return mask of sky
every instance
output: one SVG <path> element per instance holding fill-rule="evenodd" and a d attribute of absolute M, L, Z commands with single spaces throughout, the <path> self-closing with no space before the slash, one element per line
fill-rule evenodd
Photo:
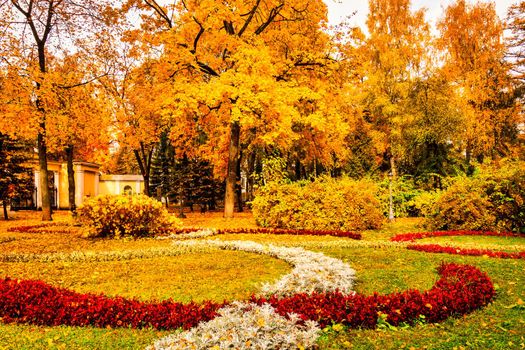
<path fill-rule="evenodd" d="M 324 0 L 328 7 L 330 24 L 337 24 L 357 10 L 357 13 L 348 21 L 352 25 L 358 26 L 365 31 L 366 27 L 366 19 L 368 11 L 368 0 Z M 430 23 L 435 24 L 435 21 L 441 17 L 444 11 L 443 10 L 447 5 L 453 2 L 453 0 L 412 0 L 412 9 L 417 10 L 423 7 L 427 8 L 427 19 Z M 516 3 L 520 0 L 496 0 L 496 10 L 501 19 L 505 19 L 508 7 L 514 3 Z M 485 3 L 489 1 L 481 1 Z"/>

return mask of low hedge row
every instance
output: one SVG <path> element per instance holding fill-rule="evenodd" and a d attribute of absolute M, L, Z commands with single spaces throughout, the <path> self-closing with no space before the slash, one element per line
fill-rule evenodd
<path fill-rule="evenodd" d="M 379 315 L 386 315 L 389 324 L 412 323 L 424 315 L 429 322 L 439 322 L 450 316 L 465 314 L 488 304 L 495 295 L 493 284 L 487 275 L 474 266 L 451 264 L 441 264 L 438 270 L 441 277 L 429 291 L 421 292 L 413 290 L 385 295 L 364 296 L 359 294 L 347 295 L 338 292 L 324 293 L 302 294 L 282 298 L 274 297 L 266 298 L 253 296 L 252 301 L 258 304 L 269 303 L 283 316 L 293 312 L 305 320 L 314 320 L 325 326 L 334 323 L 341 323 L 354 328 L 376 328 Z M 218 309 L 225 305 L 212 302 L 183 304 L 169 301 L 159 303 L 143 302 L 116 297 L 112 298 L 101 295 L 83 294 L 51 286 L 41 281 L 6 279 L 0 280 L 0 319 L 5 322 L 29 323 L 39 325 L 55 326 L 59 325 L 109 327 L 130 327 L 135 328 L 152 327 L 158 329 L 188 329 L 215 317 Z"/>

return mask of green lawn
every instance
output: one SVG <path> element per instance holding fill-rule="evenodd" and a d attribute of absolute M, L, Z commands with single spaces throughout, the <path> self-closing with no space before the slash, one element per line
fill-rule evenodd
<path fill-rule="evenodd" d="M 351 330 L 327 329 L 319 343 L 321 349 L 504 349 L 525 349 L 525 261 L 416 252 L 396 247 L 388 248 L 351 247 L 345 238 L 267 235 L 220 235 L 214 239 L 238 239 L 290 245 L 299 245 L 347 261 L 357 272 L 356 292 L 367 294 L 374 292 L 387 293 L 413 288 L 422 290 L 430 288 L 437 278 L 435 269 L 442 261 L 472 264 L 487 272 L 497 287 L 497 297 L 491 305 L 464 317 L 452 318 L 441 324 L 423 324 L 405 329 Z M 172 298 L 180 301 L 213 299 L 218 301 L 246 298 L 251 292 L 256 292 L 261 282 L 274 280 L 291 269 L 287 264 L 269 257 L 240 252 L 210 251 L 211 252 L 188 253 L 178 256 L 96 262 L 60 262 L 0 263 L 0 275 L 24 278 L 40 278 L 50 283 L 84 292 L 88 291 L 139 298 L 143 300 Z M 37 327 L 29 325 L 4 325 L 0 323 L 0 349 L 141 349 L 167 333 L 153 330 L 107 329 L 67 327 Z M 153 247 L 170 246 L 169 242 L 152 240 L 130 241 L 79 241 L 78 248 L 95 251 L 146 250 Z M 463 244 L 486 244 L 492 246 L 524 245 L 525 238 L 510 239 L 491 237 L 444 237 L 427 241 Z M 397 233 L 421 231 L 418 220 L 400 220 L 379 231 L 368 231 L 364 233 L 365 240 L 386 240 Z M 27 236 L 8 233 L 0 225 L 0 238 L 9 236 L 15 240 L 0 244 L 1 251 L 6 252 L 3 246 L 16 244 L 16 239 L 27 240 Z M 56 241 L 70 239 L 65 235 L 52 237 Z M 21 243 L 20 251 L 32 249 Z"/>

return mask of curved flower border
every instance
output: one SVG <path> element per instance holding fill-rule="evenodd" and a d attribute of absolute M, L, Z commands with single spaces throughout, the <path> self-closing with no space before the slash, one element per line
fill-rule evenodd
<path fill-rule="evenodd" d="M 292 229 L 279 229 L 259 227 L 260 228 L 237 228 L 221 229 L 199 228 L 191 228 L 165 229 L 163 232 L 169 236 L 157 236 L 160 237 L 173 238 L 177 239 L 177 236 L 182 235 L 193 234 L 197 232 L 207 233 L 207 236 L 226 234 L 264 234 L 287 235 L 301 235 L 324 236 L 328 236 L 349 238 L 357 240 L 361 240 L 363 236 L 359 233 L 349 231 L 327 230 Z"/>
<path fill-rule="evenodd" d="M 453 231 L 441 231 L 423 232 L 409 233 L 399 234 L 394 236 L 390 240 L 394 242 L 412 242 L 420 239 L 433 237 L 454 236 L 486 236 L 509 237 L 525 237 L 524 235 L 508 232 L 481 231 L 463 230 L 455 230 Z"/>
<path fill-rule="evenodd" d="M 442 253 L 469 256 L 482 256 L 507 259 L 525 259 L 525 251 L 511 252 L 500 251 L 488 249 L 464 248 L 450 245 L 428 244 L 408 244 L 405 248 L 412 250 L 434 253 Z M 523 235 L 512 233 L 503 233 L 484 231 L 436 231 L 432 232 L 409 233 L 397 235 L 391 238 L 391 241 L 396 242 L 414 242 L 415 240 L 432 237 L 455 236 L 485 236 L 508 237 L 521 237 L 525 238 Z"/>
<path fill-rule="evenodd" d="M 441 265 L 437 270 L 441 277 L 430 290 L 422 292 L 413 290 L 385 295 L 376 294 L 369 296 L 354 294 L 345 295 L 339 292 L 315 293 L 310 294 L 302 293 L 286 297 L 272 296 L 268 298 L 257 296 L 252 297 L 252 302 L 261 305 L 268 302 L 280 315 L 285 316 L 290 313 L 295 313 L 303 320 L 317 321 L 322 327 L 334 323 L 341 323 L 353 328 L 376 328 L 378 315 L 385 315 L 389 323 L 396 325 L 403 323 L 413 323 L 423 314 L 429 322 L 439 322 L 451 316 L 465 314 L 488 304 L 495 295 L 494 287 L 487 274 L 472 266 L 449 263 Z M 0 279 L 0 319 L 6 323 L 26 323 L 50 326 L 66 325 L 73 326 L 120 327 L 167 329 L 189 329 L 204 321 L 209 321 L 217 316 L 217 311 L 226 305 L 208 301 L 201 304 L 192 303 L 184 304 L 168 300 L 160 303 L 140 301 L 87 293 L 83 294 L 62 288 L 54 287 L 42 281 L 6 279 Z"/>
<path fill-rule="evenodd" d="M 511 259 L 525 259 L 525 251 L 515 252 L 495 251 L 487 249 L 481 249 L 463 248 L 451 246 L 444 246 L 436 244 L 414 244 L 409 246 L 408 244 L 407 249 L 419 251 L 423 252 L 438 253 L 454 254 L 468 256 L 483 256 L 496 258 Z"/>
<path fill-rule="evenodd" d="M 74 226 L 67 222 L 62 222 L 51 222 L 32 225 L 19 226 L 15 226 L 7 228 L 7 232 L 28 233 L 70 233 L 74 230 Z M 61 228 L 59 229 L 53 229 L 55 228 Z"/>
<path fill-rule="evenodd" d="M 164 235 L 157 236 L 157 238 L 171 239 L 183 235 L 189 237 L 197 232 L 203 233 L 206 232 L 206 236 L 225 234 L 260 234 L 291 235 L 301 235 L 324 236 L 343 237 L 358 240 L 362 240 L 362 234 L 350 231 L 328 230 L 287 229 L 279 229 L 259 227 L 260 228 L 239 228 L 221 229 L 199 228 L 193 228 L 187 227 L 185 228 L 167 228 L 162 231 Z M 67 233 L 71 232 L 72 225 L 66 222 L 53 222 L 49 223 L 21 226 L 15 226 L 7 229 L 8 232 L 31 233 Z M 50 228 L 63 226 L 67 229 L 59 230 L 45 230 Z"/>

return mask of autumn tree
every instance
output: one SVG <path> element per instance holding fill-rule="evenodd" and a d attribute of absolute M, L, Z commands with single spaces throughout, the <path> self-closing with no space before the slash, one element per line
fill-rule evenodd
<path fill-rule="evenodd" d="M 512 69 L 514 78 L 518 79 L 523 83 L 525 80 L 525 1 L 521 1 L 509 7 L 507 21 L 507 29 L 509 29 L 511 33 L 507 43 L 508 47 L 507 56 L 513 65 Z"/>
<path fill-rule="evenodd" d="M 409 105 L 407 111 L 413 115 L 413 120 L 405 129 L 403 135 L 406 146 L 405 155 L 402 166 L 406 172 L 436 187 L 441 187 L 441 179 L 448 176 L 456 175 L 456 163 L 459 157 L 459 152 L 456 146 L 461 140 L 461 132 L 464 120 L 459 110 L 454 88 L 445 77 L 434 71 L 427 77 L 420 77 L 415 80 L 408 96 Z"/>
<path fill-rule="evenodd" d="M 71 211 L 75 211 L 75 183 L 73 163 L 75 156 L 85 161 L 92 161 L 102 152 L 107 152 L 109 143 L 109 131 L 111 123 L 110 107 L 102 90 L 95 81 L 98 77 L 90 78 L 78 67 L 87 65 L 80 55 L 69 55 L 60 60 L 55 59 L 50 62 L 53 70 L 46 82 L 52 81 L 52 85 L 41 94 L 47 110 L 47 130 L 48 136 L 47 141 L 49 149 L 56 153 L 65 153 L 68 178 L 68 191 L 69 207 Z"/>
<path fill-rule="evenodd" d="M 441 36 L 439 42 L 446 55 L 444 71 L 450 81 L 455 84 L 457 96 L 461 99 L 460 107 L 465 119 L 465 128 L 462 134 L 466 165 L 470 168 L 472 157 L 481 162 L 486 156 L 493 158 L 511 154 L 510 147 L 517 134 L 517 107 L 512 95 L 512 88 L 508 73 L 510 69 L 504 59 L 506 49 L 503 40 L 503 25 L 496 13 L 494 3 L 482 3 L 468 4 L 463 0 L 459 0 L 446 8 L 445 14 L 438 24 Z"/>
<path fill-rule="evenodd" d="M 150 33 L 154 32 L 156 40 L 164 45 L 163 60 L 169 87 L 162 96 L 163 110 L 170 115 L 173 127 L 170 136 L 174 143 L 186 151 L 195 148 L 214 164 L 214 168 L 226 177 L 225 217 L 233 217 L 235 191 L 241 148 L 248 154 L 258 149 L 271 148 L 287 150 L 299 136 L 292 128 L 295 122 L 304 119 L 309 124 L 322 125 L 322 100 L 328 90 L 314 84 L 307 85 L 304 80 L 312 78 L 308 73 L 328 65 L 329 57 L 326 34 L 321 31 L 326 17 L 326 7 L 322 1 L 286 0 L 279 1 L 257 0 L 253 1 L 176 1 L 172 7 L 164 7 L 153 1 L 128 1 L 128 8 L 135 6 L 152 14 L 142 27 Z"/>
<path fill-rule="evenodd" d="M 398 169 L 398 161 L 404 157 L 405 150 L 403 138 L 404 129 L 413 121 L 413 115 L 407 110 L 410 91 L 414 80 L 425 66 L 426 49 L 429 45 L 430 38 L 428 25 L 424 18 L 424 9 L 414 12 L 410 10 L 411 0 L 369 0 L 369 7 L 370 11 L 367 20 L 369 36 L 366 40 L 363 47 L 365 62 L 363 66 L 362 102 L 367 119 L 374 125 L 374 130 L 379 133 L 374 136 L 376 146 L 383 155 L 384 159 L 389 162 L 392 173 L 396 176 Z"/>
<path fill-rule="evenodd" d="M 36 135 L 39 162 L 41 195 L 42 199 L 42 220 L 51 220 L 51 204 L 48 186 L 47 157 L 47 117 L 49 112 L 42 98 L 46 87 L 52 86 L 48 80 L 51 71 L 49 64 L 50 57 L 61 55 L 79 47 L 81 43 L 87 42 L 89 36 L 85 34 L 90 30 L 96 32 L 100 30 L 106 16 L 113 14 L 106 1 L 88 0 L 80 3 L 68 0 L 47 0 L 37 1 L 33 0 L 21 1 L 13 0 L 0 3 L 0 15 L 3 35 L 1 39 L 0 47 L 4 48 L 8 53 L 4 58 L 8 65 L 16 67 L 20 75 L 28 79 L 32 83 L 25 86 L 32 86 L 31 99 L 22 102 L 31 104 L 33 112 L 29 114 L 29 124 L 37 123 L 38 127 L 33 129 Z"/>

